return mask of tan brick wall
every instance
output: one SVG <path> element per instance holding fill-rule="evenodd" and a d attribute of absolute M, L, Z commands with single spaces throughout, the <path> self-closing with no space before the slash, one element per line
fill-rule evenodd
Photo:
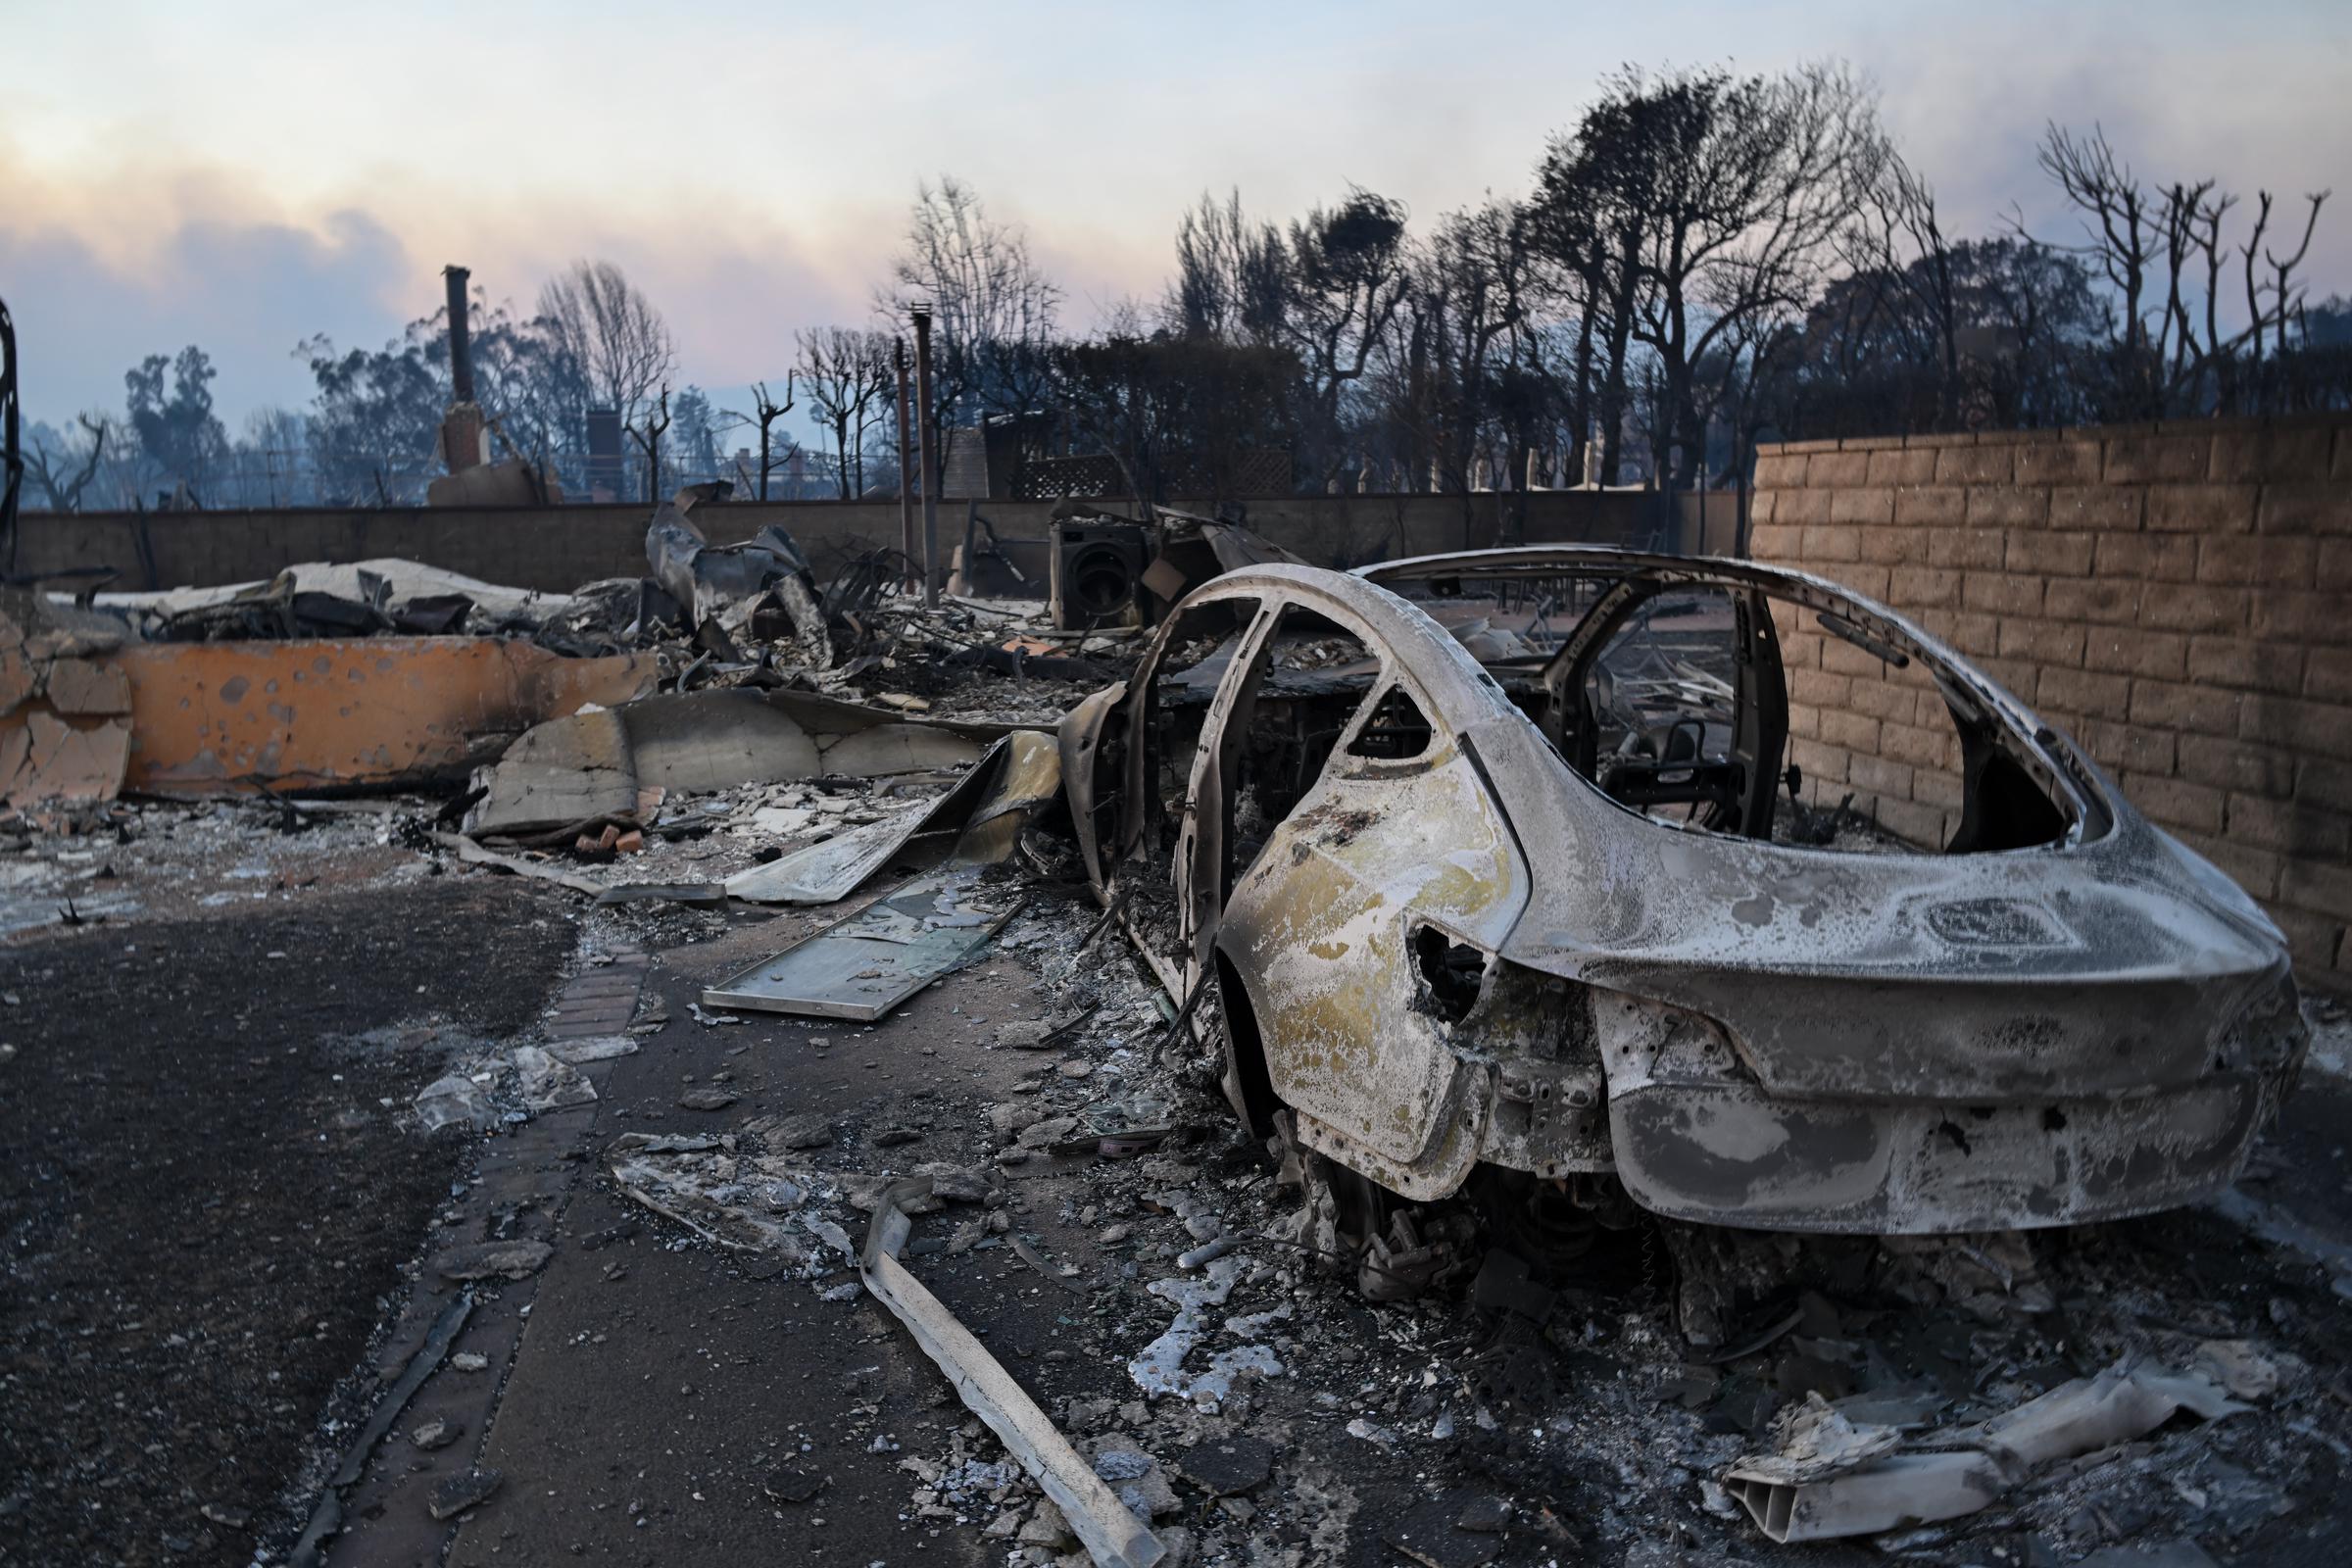
<path fill-rule="evenodd" d="M 1760 453 L 1750 544 L 1755 560 L 1816 571 L 1891 605 L 1948 643 L 2086 748 L 2141 810 L 2239 879 L 2283 927 L 2307 981 L 2352 987 L 2352 418 L 2180 422 L 2096 429 L 1791 443 Z M 1951 723 L 1930 687 L 1791 617 L 1782 622 L 1791 686 L 1792 758 L 1806 772 L 1808 797 L 1834 805 L 1842 795 L 1908 838 L 1937 842 L 1956 820 L 1957 775 L 1949 771 Z"/>

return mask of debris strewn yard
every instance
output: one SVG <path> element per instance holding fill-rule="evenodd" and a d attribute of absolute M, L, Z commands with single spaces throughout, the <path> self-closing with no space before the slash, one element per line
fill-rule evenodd
<path fill-rule="evenodd" d="M 1207 519 L 1160 519 L 1167 573 L 1119 616 L 951 593 L 927 609 L 886 552 L 820 582 L 785 530 L 713 549 L 719 497 L 685 494 L 652 520 L 647 576 L 541 597 L 373 564 L 226 592 L 75 604 L 12 596 L 15 771 L 0 831 L 0 1235 L 7 1239 L 0 1541 L 21 1561 L 1104 1565 L 2340 1561 L 2352 1538 L 2333 1501 L 2352 1469 L 2352 1099 L 2341 1003 L 2296 992 L 2254 906 L 2155 858 L 2039 890 L 1965 866 L 1755 770 L 1754 671 L 1730 627 L 1770 642 L 1769 573 L 1729 566 L 1711 582 L 1737 612 L 1590 594 L 1604 669 L 1548 680 L 1576 595 L 1438 604 L 1288 563 L 1265 541 Z M 2020 705 L 1906 624 L 1798 584 L 1845 646 L 1935 672 L 1961 724 L 1985 855 L 2092 841 L 2119 820 L 2143 858 L 2171 852 Z M 1919 918 L 1953 967 L 1801 975 L 1752 962 L 1773 909 L 1716 910 L 1736 876 L 1779 876 L 1789 951 L 1833 952 L 1814 919 Z M 1524 806 L 1546 744 L 1664 913 L 1576 925 L 1575 831 Z M 149 718 L 135 658 L 178 645 L 288 672 L 276 693 L 199 677 L 176 717 Z M 1637 1107 L 1680 1087 L 1718 1166 L 1636 1172 Z M 2036 964 L 2086 931 L 2105 1013 L 2032 991 Z M 1544 728 L 1533 707 L 1571 677 L 1606 748 Z M 1767 1054 L 1799 1038 L 1846 1051 L 1853 1077 L 1809 1083 Z M 1907 1131 L 1924 1105 L 1935 1146 L 1856 1186 L 1850 1172 Z M 1797 1155 L 1740 1211 L 1722 1170 L 1773 1152 Z M 1415 809 L 1386 816 L 1366 780 L 1415 778 Z M 1949 1030 L 1887 1066 L 1903 1015 Z M 1365 631 L 1385 614 L 1427 644 L 1405 659 Z M 147 737 L 217 737 L 160 772 Z M 415 672 L 491 660 L 495 691 Z M 2122 886 L 2179 918 L 2124 930 Z M 1522 906 L 1542 912 L 1544 956 L 1510 932 Z M 453 732 L 402 692 L 478 716 Z M 130 659 L 126 702 L 89 700 Z M 56 736 L 105 736 L 69 768 Z"/>

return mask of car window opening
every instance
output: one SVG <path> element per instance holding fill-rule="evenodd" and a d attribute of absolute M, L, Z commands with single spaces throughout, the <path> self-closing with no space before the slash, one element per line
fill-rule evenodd
<path fill-rule="evenodd" d="M 1232 822 L 1227 838 L 1231 875 L 1236 877 L 1252 864 L 1275 829 L 1295 812 L 1317 783 L 1364 705 L 1379 674 L 1380 660 L 1360 637 L 1316 612 L 1293 605 L 1269 635 L 1254 685 L 1235 710 L 1226 743 L 1227 764 L 1235 770 L 1227 798 L 1232 804 Z"/>
<path fill-rule="evenodd" d="M 1574 771 L 1617 803 L 1670 827 L 1858 854 L 1975 853 L 2034 847 L 2064 840 L 2074 823 L 2014 736 L 1961 674 L 1918 654 L 1910 639 L 1858 603 L 1798 602 L 1744 582 L 1691 582 L 1687 574 L 1535 569 L 1522 576 L 1450 575 L 1382 580 L 1436 618 L 1545 733 Z"/>

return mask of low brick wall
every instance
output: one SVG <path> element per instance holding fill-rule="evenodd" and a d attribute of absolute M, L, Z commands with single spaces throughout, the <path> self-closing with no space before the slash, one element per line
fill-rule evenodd
<path fill-rule="evenodd" d="M 2270 421 L 2200 421 L 2075 430 L 1798 443 L 1764 449 L 1759 457 L 1751 552 L 1757 560 L 1820 572 L 1912 616 L 2086 747 L 2140 809 L 2236 877 L 2281 923 L 2308 979 L 2352 983 L 2352 418 L 2333 416 Z M 1907 837 L 1947 831 L 1958 797 L 1949 718 L 1924 682 L 1886 679 L 1879 661 L 1837 638 L 1788 625 L 1795 759 L 1831 803 L 1846 792 Z"/>

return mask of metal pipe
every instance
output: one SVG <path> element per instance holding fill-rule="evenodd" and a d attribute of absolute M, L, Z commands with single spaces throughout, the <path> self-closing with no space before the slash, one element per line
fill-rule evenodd
<path fill-rule="evenodd" d="M 931 385 L 931 306 L 924 302 L 910 308 L 916 338 L 916 412 L 918 454 L 922 491 L 922 556 L 924 601 L 927 608 L 936 608 L 939 596 L 937 492 L 936 472 L 932 455 L 938 438 L 933 415 Z"/>
<path fill-rule="evenodd" d="M 450 336 L 450 353 L 453 381 L 453 403 L 472 403 L 475 397 L 470 358 L 468 308 L 469 269 L 452 264 L 445 268 Z"/>
<path fill-rule="evenodd" d="M 13 320 L 4 301 L 0 301 L 0 575 L 14 575 L 17 558 L 17 530 L 23 470 L 20 429 L 19 365 Z"/>
<path fill-rule="evenodd" d="M 900 468 L 899 501 L 903 559 L 910 568 L 915 556 L 916 540 L 912 510 L 912 484 L 913 466 L 909 462 L 910 450 L 907 360 L 904 338 L 894 335 L 893 358 L 897 391 L 896 411 Z"/>

